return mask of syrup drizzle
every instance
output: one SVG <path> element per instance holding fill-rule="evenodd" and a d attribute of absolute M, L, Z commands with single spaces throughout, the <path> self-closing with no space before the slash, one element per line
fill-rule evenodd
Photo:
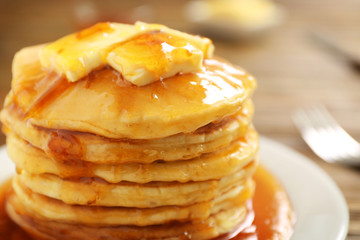
<path fill-rule="evenodd" d="M 34 74 L 34 76 L 28 84 L 22 82 L 14 87 L 13 92 L 13 102 L 11 106 L 18 114 L 21 118 L 25 120 L 34 116 L 38 113 L 44 108 L 50 104 L 64 92 L 71 85 L 64 76 L 56 74 L 55 72 L 50 72 L 44 75 L 44 74 Z M 39 71 L 36 66 L 32 68 L 34 72 Z M 28 73 L 25 72 L 23 78 L 26 78 Z"/>
<path fill-rule="evenodd" d="M 43 108 L 47 106 L 47 105 L 51 103 L 51 100 L 55 100 L 64 90 L 68 88 L 69 84 L 65 77 L 58 75 L 52 79 L 52 80 L 47 88 L 41 93 L 38 96 L 24 114 L 23 118 L 29 118 L 33 115 L 34 115 Z"/>

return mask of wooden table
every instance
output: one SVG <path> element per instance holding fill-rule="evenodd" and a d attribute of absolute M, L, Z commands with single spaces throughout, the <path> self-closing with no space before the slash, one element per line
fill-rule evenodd
<path fill-rule="evenodd" d="M 319 103 L 325 104 L 333 115 L 353 137 L 360 141 L 360 73 L 355 72 L 344 63 L 316 44 L 308 37 L 311 30 L 324 32 L 335 39 L 350 51 L 360 56 L 360 2 L 356 0 L 301 0 L 279 0 L 278 2 L 285 8 L 287 15 L 282 25 L 263 37 L 245 42 L 235 43 L 215 41 L 216 47 L 216 54 L 244 67 L 256 76 L 259 86 L 254 98 L 256 107 L 255 125 L 262 135 L 276 140 L 300 152 L 312 160 L 328 173 L 336 182 L 346 198 L 350 213 L 349 240 L 360 239 L 360 170 L 325 163 L 313 154 L 301 138 L 290 118 L 291 111 L 299 107 L 304 107 Z M 11 59 L 16 50 L 25 46 L 53 40 L 78 28 L 80 23 L 74 23 L 76 16 L 74 6 L 85 3 L 80 1 L 34 1 L 0 1 L 0 76 L 0 96 L 2 100 L 10 85 Z M 191 25 L 186 21 L 181 12 L 183 1 L 127 1 L 121 2 L 112 0 L 99 7 L 99 1 L 85 4 L 101 8 L 109 13 L 101 15 L 101 19 L 122 20 L 131 18 L 129 9 L 147 4 L 137 9 L 137 12 L 147 11 L 147 19 L 165 24 L 183 30 L 191 31 Z M 5 144 L 4 136 L 1 136 L 0 143 Z"/>

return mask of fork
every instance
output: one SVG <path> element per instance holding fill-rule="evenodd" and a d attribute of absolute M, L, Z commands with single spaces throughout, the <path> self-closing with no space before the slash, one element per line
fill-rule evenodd
<path fill-rule="evenodd" d="M 299 130 L 304 140 L 317 156 L 330 163 L 341 163 L 345 165 L 360 166 L 360 143 L 351 137 L 336 121 L 326 109 L 324 106 L 321 105 L 307 109 L 298 109 L 292 113 L 292 119 Z"/>

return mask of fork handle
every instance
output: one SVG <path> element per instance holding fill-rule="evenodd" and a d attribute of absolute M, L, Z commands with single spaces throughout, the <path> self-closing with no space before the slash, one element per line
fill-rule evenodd
<path fill-rule="evenodd" d="M 355 70 L 359 72 L 360 72 L 360 58 L 350 53 L 342 47 L 341 46 L 340 44 L 336 42 L 332 39 L 325 35 L 318 32 L 311 32 L 311 36 L 330 51 L 346 60 L 349 65 Z"/>

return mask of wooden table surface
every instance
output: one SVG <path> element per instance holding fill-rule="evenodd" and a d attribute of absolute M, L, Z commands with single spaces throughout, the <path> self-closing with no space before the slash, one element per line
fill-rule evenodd
<path fill-rule="evenodd" d="M 342 61 L 314 43 L 309 36 L 310 31 L 322 31 L 340 43 L 348 50 L 360 57 L 360 1 L 354 0 L 279 0 L 278 3 L 284 7 L 286 15 L 282 25 L 263 36 L 248 41 L 236 42 L 215 41 L 217 55 L 227 59 L 245 68 L 256 76 L 259 86 L 254 97 L 256 108 L 255 125 L 262 135 L 280 142 L 298 151 L 316 163 L 333 178 L 345 196 L 350 212 L 350 221 L 348 239 L 360 239 L 360 170 L 326 163 L 316 157 L 303 141 L 291 121 L 290 114 L 293 109 L 320 103 L 325 105 L 346 130 L 356 139 L 360 141 L 360 73 L 353 70 Z M 14 53 L 22 47 L 56 39 L 64 34 L 72 32 L 87 22 L 79 21 L 83 13 L 76 10 L 80 5 L 88 12 L 100 8 L 100 20 L 128 20 L 145 13 L 144 19 L 166 24 L 172 27 L 187 31 L 193 31 L 192 26 L 184 17 L 182 13 L 183 1 L 100 1 L 96 2 L 74 1 L 39 1 L 1 0 L 0 5 L 0 96 L 2 100 L 10 87 L 11 71 L 11 60 Z M 1 134 L 0 143 L 5 144 L 5 138 Z M 135 12 L 130 9 L 136 8 Z"/>

